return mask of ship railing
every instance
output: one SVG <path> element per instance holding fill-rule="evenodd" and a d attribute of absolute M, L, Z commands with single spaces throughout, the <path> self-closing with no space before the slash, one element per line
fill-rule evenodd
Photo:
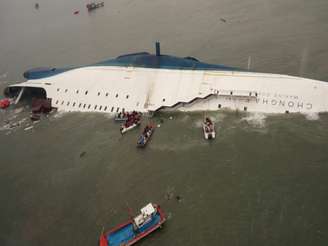
<path fill-rule="evenodd" d="M 256 91 L 242 90 L 219 90 L 215 89 L 213 94 L 217 96 L 226 97 L 228 97 L 232 99 L 234 98 L 238 99 L 251 100 L 256 100 L 258 96 L 258 94 Z"/>

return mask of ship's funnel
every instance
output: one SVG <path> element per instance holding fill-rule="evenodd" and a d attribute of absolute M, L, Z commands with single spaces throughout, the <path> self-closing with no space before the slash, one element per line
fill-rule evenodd
<path fill-rule="evenodd" d="M 156 56 L 160 56 L 161 55 L 160 52 L 160 42 L 156 42 Z"/>

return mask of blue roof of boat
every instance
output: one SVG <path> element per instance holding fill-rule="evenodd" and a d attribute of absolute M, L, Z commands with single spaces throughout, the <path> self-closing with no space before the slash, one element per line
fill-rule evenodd
<path fill-rule="evenodd" d="M 213 70 L 236 71 L 242 71 L 242 69 L 220 65 L 211 64 L 200 62 L 196 58 L 190 57 L 181 58 L 173 56 L 167 55 L 159 55 L 159 56 L 145 52 L 136 53 L 119 56 L 117 58 L 111 59 L 94 64 L 88 66 L 111 66 L 134 67 L 150 68 L 159 69 L 168 69 L 191 70 Z M 64 72 L 70 70 L 81 67 L 71 67 L 67 68 L 38 68 L 29 70 L 24 73 L 24 77 L 27 79 L 37 79 L 44 78 L 56 75 Z"/>

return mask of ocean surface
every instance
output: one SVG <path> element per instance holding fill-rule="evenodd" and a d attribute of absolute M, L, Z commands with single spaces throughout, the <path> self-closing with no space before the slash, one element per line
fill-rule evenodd
<path fill-rule="evenodd" d="M 97 245 L 99 233 L 129 219 L 128 208 L 136 212 L 148 202 L 160 203 L 168 218 L 164 227 L 138 244 L 146 246 L 215 245 L 229 246 L 260 245 L 294 246 L 328 245 L 328 114 L 312 115 L 269 115 L 224 111 L 207 113 L 216 122 L 217 138 L 213 141 L 204 141 L 201 129 L 203 113 L 161 113 L 152 118 L 143 118 L 143 125 L 151 121 L 158 126 L 147 148 L 142 150 L 136 148 L 136 142 L 142 127 L 120 136 L 119 127 L 107 114 L 83 113 L 54 113 L 34 124 L 29 121 L 29 108 L 23 105 L 0 113 L 0 246 Z M 9 84 L 23 80 L 22 73 L 29 68 L 44 66 L 59 67 L 90 64 L 126 53 L 144 51 L 154 52 L 154 41 L 161 41 L 162 53 L 180 56 L 193 56 L 205 62 L 247 68 L 248 56 L 252 57 L 251 69 L 256 71 L 287 74 L 328 81 L 328 0 L 307 1 L 303 0 L 203 0 L 157 1 L 139 0 L 107 0 L 104 7 L 88 14 L 85 7 L 87 1 L 39 0 L 40 8 L 34 9 L 35 1 L 0 0 L 0 92 Z"/>

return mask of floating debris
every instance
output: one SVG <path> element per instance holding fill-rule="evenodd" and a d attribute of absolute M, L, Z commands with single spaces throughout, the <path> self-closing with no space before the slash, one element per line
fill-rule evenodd
<path fill-rule="evenodd" d="M 225 23 L 227 22 L 227 20 L 223 18 L 220 18 L 221 21 Z"/>
<path fill-rule="evenodd" d="M 177 194 L 176 199 L 178 202 L 182 202 L 182 198 L 179 194 L 178 196 Z"/>
<path fill-rule="evenodd" d="M 34 128 L 34 126 L 30 126 L 23 129 L 26 131 L 30 130 Z"/>
<path fill-rule="evenodd" d="M 174 118 L 171 116 L 170 115 L 169 120 L 172 120 Z"/>
<path fill-rule="evenodd" d="M 88 11 L 91 11 L 100 7 L 103 7 L 104 6 L 104 2 L 101 2 L 97 3 L 93 2 L 91 3 L 86 5 L 86 9 L 87 7 Z"/>
<path fill-rule="evenodd" d="M 84 151 L 82 152 L 81 152 L 79 156 L 81 157 L 79 158 L 83 158 L 86 154 L 86 152 Z"/>

